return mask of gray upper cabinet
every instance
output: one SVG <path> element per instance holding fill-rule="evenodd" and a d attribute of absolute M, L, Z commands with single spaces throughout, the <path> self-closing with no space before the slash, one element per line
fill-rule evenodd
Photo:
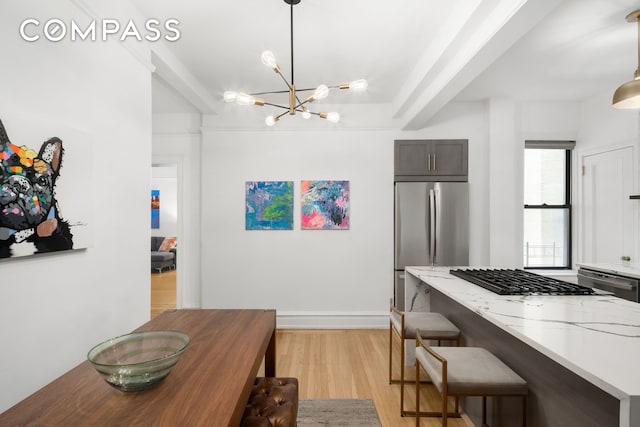
<path fill-rule="evenodd" d="M 468 173 L 468 140 L 395 140 L 395 181 L 467 181 Z"/>

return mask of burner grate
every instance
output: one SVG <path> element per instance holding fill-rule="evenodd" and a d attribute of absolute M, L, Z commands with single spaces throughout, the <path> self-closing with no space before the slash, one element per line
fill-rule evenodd
<path fill-rule="evenodd" d="M 551 278 L 529 272 L 522 270 L 498 269 L 451 269 L 449 273 L 458 277 L 501 295 L 592 295 L 596 292 L 591 288 L 587 287 Z"/>

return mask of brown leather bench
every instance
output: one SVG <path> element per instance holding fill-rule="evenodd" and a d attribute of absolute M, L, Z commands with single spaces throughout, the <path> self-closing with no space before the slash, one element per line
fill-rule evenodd
<path fill-rule="evenodd" d="M 242 427 L 297 427 L 298 396 L 298 380 L 294 378 L 257 377 L 255 382 L 240 425 Z"/>

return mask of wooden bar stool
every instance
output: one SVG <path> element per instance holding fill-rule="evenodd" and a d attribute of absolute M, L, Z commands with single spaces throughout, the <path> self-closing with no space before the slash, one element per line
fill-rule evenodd
<path fill-rule="evenodd" d="M 446 341 L 451 342 L 458 346 L 460 337 L 460 330 L 444 316 L 440 313 L 428 312 L 402 312 L 391 305 L 390 311 L 389 346 L 389 383 L 401 383 L 401 389 L 400 399 L 401 403 L 401 416 L 415 415 L 415 411 L 405 410 L 404 406 L 405 358 L 405 340 L 416 339 L 416 330 L 420 329 L 422 338 L 426 340 L 437 340 L 439 345 L 441 341 Z M 392 351 L 393 337 L 394 333 L 400 337 L 400 342 L 401 352 L 400 356 L 401 368 L 401 375 L 399 380 L 392 378 Z"/>
<path fill-rule="evenodd" d="M 419 427 L 420 416 L 437 416 L 442 417 L 442 426 L 447 427 L 448 409 L 448 396 L 456 396 L 456 412 L 453 416 L 460 416 L 457 412 L 458 396 L 482 396 L 482 427 L 486 426 L 486 396 L 522 396 L 522 427 L 526 426 L 526 400 L 528 389 L 526 381 L 486 349 L 475 347 L 439 347 L 437 352 L 420 338 L 419 330 L 416 345 L 416 426 Z M 426 372 L 442 395 L 442 410 L 438 412 L 420 412 L 420 372 L 421 368 Z"/>

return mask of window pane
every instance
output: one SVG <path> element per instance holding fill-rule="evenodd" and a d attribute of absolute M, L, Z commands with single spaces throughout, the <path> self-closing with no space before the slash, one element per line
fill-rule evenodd
<path fill-rule="evenodd" d="M 524 203 L 531 205 L 539 205 L 543 204 L 554 205 L 564 205 L 566 200 L 565 193 L 565 161 L 566 151 L 559 149 L 525 149 L 524 162 Z"/>
<path fill-rule="evenodd" d="M 524 210 L 524 267 L 568 267 L 568 256 L 569 248 L 568 239 L 569 219 L 569 209 L 533 209 L 529 208 Z"/>

